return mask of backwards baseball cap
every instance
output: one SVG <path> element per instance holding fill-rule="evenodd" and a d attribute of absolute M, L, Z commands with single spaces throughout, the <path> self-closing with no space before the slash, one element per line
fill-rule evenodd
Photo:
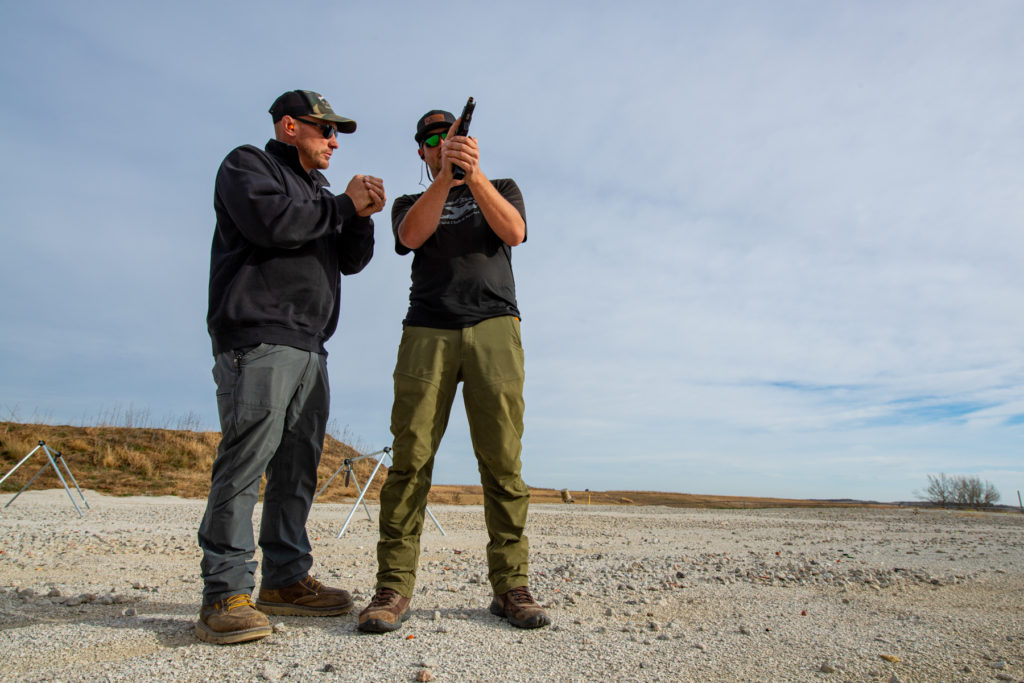
<path fill-rule="evenodd" d="M 433 132 L 439 130 L 447 130 L 455 121 L 453 114 L 447 111 L 434 109 L 429 111 L 421 117 L 417 123 L 416 132 L 414 138 L 417 143 L 420 143 Z"/>
<path fill-rule="evenodd" d="M 285 93 L 278 97 L 272 105 L 269 110 L 275 123 L 286 115 L 294 117 L 308 115 L 336 124 L 337 130 L 342 133 L 353 133 L 356 129 L 357 125 L 355 121 L 336 114 L 323 96 L 316 92 L 305 90 L 293 90 Z"/>

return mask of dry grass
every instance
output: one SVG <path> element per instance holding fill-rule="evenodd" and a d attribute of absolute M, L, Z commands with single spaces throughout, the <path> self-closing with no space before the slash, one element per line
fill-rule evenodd
<path fill-rule="evenodd" d="M 220 437 L 219 432 L 102 426 L 84 427 L 0 422 L 0 477 L 44 440 L 51 450 L 61 452 L 81 487 L 112 495 L 175 495 L 188 498 L 205 498 L 208 492 L 210 471 Z M 575 504 L 614 505 L 662 505 L 676 507 L 747 508 L 837 505 L 820 501 L 700 495 L 645 491 L 571 491 Z M 480 485 L 433 485 L 427 502 L 438 504 L 478 505 L 484 502 Z M 360 455 L 350 446 L 327 435 L 319 473 L 318 489 L 348 459 Z M 16 492 L 48 461 L 40 450 L 0 487 L 3 492 Z M 355 497 L 358 492 L 353 481 L 346 487 L 343 475 L 338 475 L 319 500 L 333 502 Z M 562 503 L 561 491 L 553 489 L 531 488 L 531 501 L 538 503 Z M 367 458 L 353 464 L 354 474 L 364 484 L 377 461 Z M 55 488 L 61 485 L 50 467 L 32 484 L 33 488 Z M 386 470 L 383 466 L 367 493 L 367 499 L 377 501 Z"/>
<path fill-rule="evenodd" d="M 112 495 L 174 495 L 190 498 L 204 498 L 208 492 L 211 467 L 220 437 L 220 433 L 146 428 L 57 426 L 0 422 L 0 466 L 4 474 L 43 440 L 52 451 L 61 453 L 81 487 Z M 319 472 L 321 486 L 345 460 L 358 454 L 350 447 L 328 436 Z M 48 461 L 41 449 L 0 487 L 5 492 L 16 492 Z M 320 499 L 326 501 L 338 501 L 358 494 L 353 482 L 346 488 L 343 476 L 339 475 Z M 33 484 L 33 488 L 53 488 L 61 485 L 50 467 Z M 354 463 L 354 472 L 361 482 L 365 482 L 375 462 L 371 458 Z M 375 497 L 384 479 L 379 473 L 368 494 L 371 499 Z"/>

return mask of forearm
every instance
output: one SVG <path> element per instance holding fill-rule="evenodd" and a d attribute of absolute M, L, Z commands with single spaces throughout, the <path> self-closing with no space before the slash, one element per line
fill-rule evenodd
<path fill-rule="evenodd" d="M 409 249 L 417 249 L 425 243 L 434 233 L 438 226 L 448 192 L 447 188 L 441 183 L 435 181 L 419 198 L 408 211 L 398 229 L 398 236 L 402 245 Z"/>
<path fill-rule="evenodd" d="M 345 196 L 302 199 L 291 196 L 260 155 L 241 148 L 227 157 L 218 172 L 216 187 L 217 202 L 224 209 L 241 232 L 248 240 L 262 247 L 277 248 L 297 248 L 310 241 L 331 233 L 336 233 L 343 222 L 355 215 L 355 208 L 350 198 Z"/>
<path fill-rule="evenodd" d="M 510 246 L 517 246 L 525 240 L 526 232 L 525 221 L 516 208 L 498 191 L 481 170 L 477 169 L 468 182 L 470 190 L 486 221 L 494 233 L 504 242 Z"/>
<path fill-rule="evenodd" d="M 253 205 L 247 219 L 239 223 L 239 227 L 249 240 L 263 247 L 293 249 L 331 233 L 336 233 L 343 222 L 355 216 L 350 202 L 334 197 L 311 200 L 293 200 L 284 196 Z"/>
<path fill-rule="evenodd" d="M 347 275 L 358 273 L 368 264 L 372 257 L 374 248 L 374 225 L 372 219 L 357 216 L 352 218 L 344 223 L 338 242 L 339 254 L 339 266 L 342 274 Z"/>

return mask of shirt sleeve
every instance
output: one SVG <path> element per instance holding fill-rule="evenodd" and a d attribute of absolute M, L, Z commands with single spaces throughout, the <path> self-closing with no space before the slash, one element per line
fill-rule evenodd
<path fill-rule="evenodd" d="M 343 224 L 341 234 L 338 239 L 339 259 L 339 267 L 342 274 L 350 275 L 360 272 L 368 264 L 372 257 L 374 249 L 374 224 L 371 218 L 355 215 Z"/>
<path fill-rule="evenodd" d="M 217 174 L 216 191 L 221 202 L 233 222 L 246 239 L 263 248 L 297 248 L 326 234 L 337 234 L 345 221 L 356 215 L 355 208 L 347 195 L 319 197 L 315 199 L 296 198 L 289 195 L 280 172 L 261 150 L 250 146 L 243 146 L 233 151 L 226 157 Z"/>

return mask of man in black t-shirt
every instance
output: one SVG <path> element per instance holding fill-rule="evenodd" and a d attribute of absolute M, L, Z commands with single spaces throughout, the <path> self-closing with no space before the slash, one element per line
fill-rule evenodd
<path fill-rule="evenodd" d="M 380 539 L 377 547 L 378 569 L 375 596 L 359 616 L 359 630 L 371 632 L 395 631 L 407 617 L 414 588 L 426 502 L 435 455 L 445 430 L 458 383 L 463 381 L 463 395 L 484 496 L 489 578 L 494 594 L 490 610 L 521 629 L 549 625 L 550 619 L 528 590 L 528 541 L 524 532 L 530 492 L 520 476 L 524 405 L 523 398 L 524 363 L 510 249 L 526 240 L 525 210 L 522 197 L 513 179 L 489 180 L 479 167 L 479 149 L 475 138 L 454 135 L 456 121 L 450 112 L 433 109 L 420 118 L 414 138 L 433 181 L 424 193 L 399 197 L 391 212 L 397 254 L 413 253 L 410 300 L 394 375 L 395 394 L 391 422 L 394 461 L 381 492 Z M 453 178 L 453 163 L 466 171 L 462 181 Z"/>

